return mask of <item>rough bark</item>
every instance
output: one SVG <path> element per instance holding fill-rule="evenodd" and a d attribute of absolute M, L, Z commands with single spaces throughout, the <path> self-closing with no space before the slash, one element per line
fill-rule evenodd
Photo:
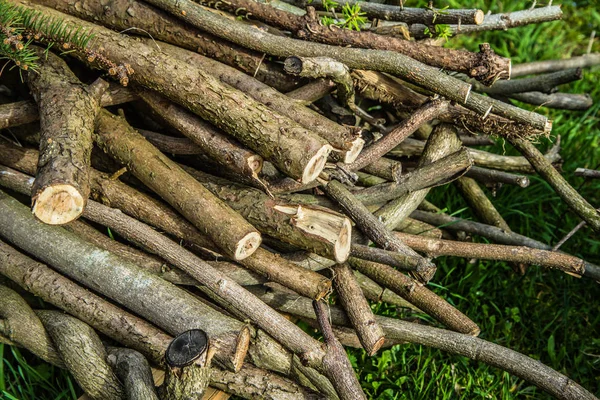
<path fill-rule="evenodd" d="M 333 268 L 335 288 L 339 296 L 339 298 L 352 324 L 355 329 L 363 347 L 370 356 L 374 355 L 384 343 L 384 335 L 382 329 L 375 320 L 373 313 L 357 282 L 351 269 L 345 264 L 338 264 Z"/>
<path fill-rule="evenodd" d="M 40 155 L 37 174 L 32 191 L 32 212 L 43 222 L 55 225 L 65 224 L 79 217 L 84 208 L 90 192 L 89 174 L 94 122 L 100 106 L 100 97 L 109 84 L 100 79 L 88 87 L 82 84 L 61 58 L 40 48 L 33 47 L 43 61 L 35 73 L 28 74 L 28 84 L 39 107 L 40 119 Z"/>
<path fill-rule="evenodd" d="M 430 135 L 417 167 L 423 167 L 445 157 L 461 148 L 461 143 L 456 134 L 456 130 L 451 126 L 446 124 L 436 126 Z M 418 191 L 401 196 L 393 200 L 381 208 L 374 214 L 383 224 L 388 230 L 394 230 L 404 219 L 410 215 L 426 197 L 429 192 L 429 188 Z"/>
<path fill-rule="evenodd" d="M 350 259 L 349 264 L 354 268 L 380 284 L 381 286 L 386 287 L 393 291 L 400 296 L 452 330 L 459 332 L 477 336 L 481 330 L 475 323 L 462 313 L 445 301 L 416 281 L 400 272 L 386 265 L 363 260 L 354 259 Z"/>
<path fill-rule="evenodd" d="M 76 3 L 66 0 L 38 0 L 37 3 L 94 23 L 100 24 L 117 31 L 125 31 L 129 34 L 136 35 L 149 35 L 156 40 L 172 44 L 204 55 L 234 67 L 281 91 L 289 91 L 298 86 L 298 82 L 271 63 L 267 62 L 262 54 L 237 45 L 201 31 L 183 23 L 156 8 L 136 0 L 113 0 L 107 6 L 94 0 L 84 0 Z"/>
<path fill-rule="evenodd" d="M 29 101 L 22 101 L 0 105 L 0 129 L 18 126 L 37 121 L 40 116 L 38 107 L 34 100 Z M 109 88 L 103 93 L 100 102 L 103 107 L 125 103 L 137 99 L 137 97 L 132 91 L 117 84 L 109 84 Z"/>
<path fill-rule="evenodd" d="M 34 354 L 45 361 L 63 368 L 64 364 L 60 355 L 56 352 L 51 338 L 45 330 L 42 323 L 27 303 L 18 293 L 7 287 L 0 285 L 0 296 L 2 300 L 0 307 L 0 334 L 7 339 L 28 349 Z M 7 266 L 2 262 L 1 266 L 4 270 Z M 5 256 L 2 252 L 2 261 L 4 261 Z M 5 246 L 3 242 L 1 246 Z"/>
<path fill-rule="evenodd" d="M 205 154 L 221 166 L 254 180 L 258 180 L 258 174 L 262 168 L 263 159 L 255 153 L 248 150 L 200 118 L 171 102 L 156 92 L 146 91 L 137 92 L 150 108 L 171 126 L 188 138 Z"/>
<path fill-rule="evenodd" d="M 190 171 L 205 187 L 229 205 L 265 234 L 326 257 L 331 257 L 339 262 L 344 262 L 349 255 L 351 236 L 351 227 L 349 219 L 342 215 L 323 207 L 300 205 L 272 198 L 258 190 L 234 184 L 226 180 L 214 177 L 199 171 Z"/>
<path fill-rule="evenodd" d="M 524 155 L 534 168 L 548 183 L 571 209 L 584 220 L 597 232 L 600 231 L 600 213 L 581 196 L 561 175 L 532 143 L 524 139 L 514 138 L 508 140 L 519 152 Z"/>
<path fill-rule="evenodd" d="M 549 268 L 555 268 L 576 276 L 584 275 L 585 265 L 584 261 L 578 258 L 561 253 L 524 247 L 462 242 L 428 238 L 396 232 L 395 235 L 405 241 L 409 246 L 418 251 L 427 253 L 433 256 L 448 255 L 470 258 L 474 258 L 494 260 L 518 262 L 530 264 L 535 264 Z"/>
<path fill-rule="evenodd" d="M 164 350 L 170 341 L 170 337 L 151 324 L 123 310 L 80 286 L 46 266 L 22 254 L 4 242 L 0 242 L 0 273 L 10 279 L 21 287 L 39 297 L 43 300 L 65 311 L 90 325 L 100 332 L 129 347 L 145 354 L 154 363 L 159 364 L 163 361 Z M 36 347 L 24 344 L 30 350 Z M 29 329 L 31 338 L 35 330 Z"/>
<path fill-rule="evenodd" d="M 140 353 L 134 350 L 123 348 L 107 347 L 107 361 L 123 385 L 125 397 L 129 400 L 158 400 L 158 396 L 155 389 L 150 365 L 144 356 Z"/>
<path fill-rule="evenodd" d="M 212 337 L 220 339 L 220 350 L 217 354 L 219 361 L 233 369 L 238 369 L 245 355 L 250 337 L 249 329 L 240 322 L 226 317 L 206 306 L 184 291 L 125 260 L 93 245 L 59 227 L 46 225 L 34 219 L 25 206 L 0 191 L 0 214 L 2 219 L 0 235 L 15 245 L 53 266 L 58 270 L 94 290 L 112 299 L 171 333 L 178 333 L 189 328 L 203 327 Z M 177 313 L 172 313 L 173 308 L 181 311 Z"/>
<path fill-rule="evenodd" d="M 107 355 L 104 347 L 99 337 L 90 326 L 75 318 L 58 311 L 40 310 L 35 312 L 40 319 L 51 338 L 65 365 L 84 392 L 93 400 L 121 400 L 124 394 L 122 385 L 106 361 Z"/>
<path fill-rule="evenodd" d="M 98 117 L 94 139 L 103 150 L 128 168 L 134 175 L 178 210 L 202 232 L 208 236 L 229 256 L 236 260 L 240 260 L 249 256 L 260 246 L 261 238 L 257 230 L 231 209 L 213 195 L 176 164 L 151 145 L 122 119 L 103 110 Z"/>

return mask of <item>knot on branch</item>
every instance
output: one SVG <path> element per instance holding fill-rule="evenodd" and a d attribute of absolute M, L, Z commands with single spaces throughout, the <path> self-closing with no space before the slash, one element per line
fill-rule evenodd
<path fill-rule="evenodd" d="M 480 52 L 478 55 L 478 65 L 471 69 L 470 73 L 471 77 L 475 78 L 485 85 L 490 86 L 498 79 L 509 79 L 510 75 L 511 63 L 510 59 L 498 56 L 491 48 L 488 43 L 480 44 Z"/>

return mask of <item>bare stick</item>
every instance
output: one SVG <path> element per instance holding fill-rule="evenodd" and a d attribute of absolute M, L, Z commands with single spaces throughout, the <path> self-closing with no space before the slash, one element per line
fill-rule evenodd
<path fill-rule="evenodd" d="M 512 77 L 534 74 L 546 73 L 569 69 L 576 68 L 585 68 L 600 64 L 600 53 L 592 53 L 561 60 L 550 60 L 519 64 L 513 66 L 512 71 Z"/>
<path fill-rule="evenodd" d="M 475 323 L 462 313 L 418 282 L 398 271 L 386 265 L 358 259 L 351 258 L 348 263 L 354 268 L 380 284 L 382 286 L 388 288 L 443 324 L 455 331 L 477 336 L 481 330 Z"/>
<path fill-rule="evenodd" d="M 134 350 L 123 348 L 107 347 L 107 362 L 113 369 L 118 378 L 123 384 L 125 395 L 128 400 L 158 400 L 149 363 L 143 355 Z"/>
<path fill-rule="evenodd" d="M 578 168 L 574 171 L 575 176 L 580 176 L 586 178 L 596 179 L 600 179 L 600 171 L 583 168 Z"/>
<path fill-rule="evenodd" d="M 33 218 L 27 208 L 3 192 L 0 192 L 0 215 L 2 219 L 0 235 L 17 246 L 41 259 L 72 278 L 120 303 L 152 322 L 170 332 L 179 332 L 188 328 L 200 326 L 220 341 L 219 361 L 233 369 L 238 369 L 246 353 L 250 337 L 249 328 L 240 322 L 227 317 L 206 306 L 184 291 L 125 260 L 93 245 L 59 227 L 46 225 Z M 169 312 L 174 309 L 189 310 L 183 314 Z"/>
<path fill-rule="evenodd" d="M 286 93 L 286 96 L 298 101 L 302 103 L 300 104 L 308 105 L 320 99 L 334 90 L 335 86 L 333 82 L 328 79 L 317 79 L 311 82 L 292 91 Z"/>
<path fill-rule="evenodd" d="M 32 191 L 32 212 L 43 222 L 55 225 L 65 224 L 79 217 L 84 208 L 90 192 L 89 181 L 89 173 L 94 123 L 100 104 L 100 97 L 108 85 L 104 80 L 98 80 L 88 87 L 82 84 L 61 58 L 40 48 L 33 47 L 43 61 L 40 65 L 37 73 L 28 74 L 28 83 L 39 106 L 40 114 L 40 160 L 37 174 Z"/>
<path fill-rule="evenodd" d="M 203 153 L 202 149 L 196 144 L 188 138 L 184 138 L 174 137 L 151 131 L 142 129 L 135 129 L 147 140 L 163 153 L 177 155 L 195 155 Z"/>
<path fill-rule="evenodd" d="M 408 118 L 404 120 L 395 128 L 383 138 L 371 146 L 364 149 L 357 159 L 346 167 L 351 170 L 359 170 L 372 163 L 390 151 L 411 134 L 421 125 L 433 119 L 447 110 L 448 104 L 446 101 L 438 101 L 434 100 L 419 109 Z"/>
<path fill-rule="evenodd" d="M 131 172 L 149 187 L 161 196 L 214 241 L 229 256 L 236 260 L 241 260 L 251 255 L 260 245 L 261 237 L 257 230 L 213 195 L 172 161 L 151 145 L 122 119 L 103 110 L 98 117 L 96 132 L 94 138 L 97 143 L 114 158 L 128 167 Z M 129 150 L 135 148 L 135 153 Z"/>
<path fill-rule="evenodd" d="M 561 175 L 544 157 L 540 151 L 530 142 L 525 139 L 513 138 L 508 138 L 509 142 L 520 152 L 524 155 L 535 169 L 550 185 L 570 208 L 585 221 L 596 231 L 600 231 L 600 213 L 582 197 Z"/>
<path fill-rule="evenodd" d="M 593 104 L 593 98 L 588 94 L 555 93 L 547 94 L 540 92 L 524 92 L 509 95 L 510 98 L 530 104 L 541 106 L 548 108 L 583 111 L 589 109 Z"/>
<path fill-rule="evenodd" d="M 435 127 L 428 139 L 427 144 L 418 163 L 418 167 L 423 167 L 441 159 L 450 154 L 461 149 L 461 143 L 456 134 L 456 129 L 448 124 L 442 124 Z M 428 188 L 421 190 L 412 192 L 398 197 L 382 207 L 374 213 L 388 229 L 393 230 L 414 210 L 425 198 L 429 192 Z"/>
<path fill-rule="evenodd" d="M 481 183 L 488 185 L 507 184 L 516 185 L 525 188 L 529 186 L 530 182 L 529 177 L 522 175 L 518 175 L 502 171 L 474 166 L 465 173 L 466 177 L 472 178 Z"/>
<path fill-rule="evenodd" d="M 450 24 L 448 28 L 453 36 L 458 34 L 494 30 L 505 30 L 521 26 L 540 23 L 562 19 L 562 12 L 560 6 L 550 6 L 526 9 L 507 13 L 491 14 L 485 15 L 482 22 L 478 24 L 468 24 L 461 20 L 460 25 L 455 22 Z M 419 39 L 430 37 L 424 33 L 426 26 L 422 23 L 418 23 L 410 25 L 410 33 L 414 38 Z M 513 68 L 512 76 L 515 76 Z"/>
<path fill-rule="evenodd" d="M 59 311 L 39 310 L 35 312 L 51 337 L 66 366 L 82 389 L 94 400 L 121 400 L 124 394 L 123 387 L 106 361 L 107 354 L 101 340 L 90 326 L 75 318 Z"/>
<path fill-rule="evenodd" d="M 465 200 L 481 221 L 489 225 L 496 226 L 507 231 L 511 230 L 507 223 L 497 210 L 478 184 L 473 179 L 465 177 L 461 177 L 454 182 Z"/>
<path fill-rule="evenodd" d="M 447 183 L 462 175 L 472 164 L 472 160 L 466 148 L 463 148 L 456 152 L 424 166 L 416 169 L 404 175 L 402 180 L 397 183 L 386 183 L 374 186 L 358 191 L 353 192 L 356 198 L 365 205 L 371 205 L 394 199 L 409 193 Z"/>
<path fill-rule="evenodd" d="M 255 153 L 241 146 L 239 142 L 235 141 L 200 118 L 178 106 L 156 92 L 148 91 L 139 91 L 138 94 L 151 109 L 170 125 L 174 127 L 181 133 L 192 141 L 201 151 L 221 166 L 254 180 L 258 179 L 258 174 L 262 167 L 263 159 Z"/>
<path fill-rule="evenodd" d="M 63 310 L 94 327 L 98 331 L 129 347 L 145 354 L 154 363 L 159 364 L 163 361 L 164 350 L 170 341 L 170 336 L 144 320 L 129 313 L 78 285 L 45 265 L 26 256 L 4 242 L 0 242 L 0 274 L 4 275 L 20 286 L 49 303 Z M 29 327 L 27 338 L 34 339 L 36 330 Z M 33 345 L 23 343 L 29 350 L 36 350 Z M 25 323 L 22 318 L 21 325 Z"/>
<path fill-rule="evenodd" d="M 45 330 L 42 323 L 27 303 L 18 293 L 7 287 L 0 285 L 0 296 L 3 300 L 0 304 L 0 334 L 7 339 L 28 349 L 34 354 L 45 361 L 63 368 L 64 364 L 60 355 L 56 351 L 50 337 Z M 3 262 L 0 266 L 5 269 L 5 263 Z M 2 261 L 4 261 L 4 252 L 2 253 Z M 0 245 L 5 245 L 1 241 Z"/>
<path fill-rule="evenodd" d="M 436 239 L 396 232 L 395 234 L 415 250 L 427 253 L 434 256 L 447 255 L 469 258 L 474 258 L 518 262 L 530 264 L 536 264 L 548 268 L 556 268 L 572 275 L 579 276 L 583 275 L 585 268 L 584 261 L 578 258 L 561 253 L 524 247 L 462 242 Z"/>
<path fill-rule="evenodd" d="M 406 256 L 410 256 L 414 258 L 419 258 L 417 253 L 409 249 L 405 244 L 398 240 L 396 240 L 394 235 L 372 214 L 350 193 L 342 183 L 332 180 L 324 186 L 324 191 L 338 203 L 347 214 L 351 216 L 361 230 L 372 240 L 384 249 L 388 249 Z M 422 257 L 419 264 L 412 273 L 422 281 L 427 282 L 434 276 L 436 268 L 434 264 Z"/>
<path fill-rule="evenodd" d="M 352 324 L 356 331 L 363 347 L 370 356 L 374 355 L 382 345 L 384 341 L 384 336 L 381 328 L 375 320 L 373 313 L 358 284 L 350 268 L 345 264 L 339 264 L 334 267 L 334 282 L 336 290 Z"/>
<path fill-rule="evenodd" d="M 474 84 L 475 90 L 487 93 L 501 95 L 510 95 L 515 93 L 532 92 L 552 93 L 556 90 L 556 86 L 582 79 L 583 73 L 581 68 L 574 68 L 541 75 L 528 78 L 517 79 L 495 82 L 492 86 L 488 87 L 481 85 Z"/>
<path fill-rule="evenodd" d="M 350 400 L 367 399 L 363 392 L 345 352 L 344 348 L 334 336 L 325 303 L 321 301 L 313 301 L 313 305 L 319 326 L 323 335 L 325 343 L 326 353 L 323 359 L 323 367 L 331 375 L 335 375 L 340 378 L 332 382 L 341 400 Z"/>

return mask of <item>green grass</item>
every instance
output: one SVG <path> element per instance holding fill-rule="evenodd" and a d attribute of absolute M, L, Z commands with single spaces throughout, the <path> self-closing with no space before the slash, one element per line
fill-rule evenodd
<path fill-rule="evenodd" d="M 516 276 L 506 263 L 480 262 L 473 264 L 464 259 L 442 257 L 436 260 L 438 271 L 431 287 L 480 325 L 481 337 L 528 355 L 569 376 L 595 394 L 600 396 L 600 286 L 587 279 L 577 279 L 560 272 L 533 267 L 523 276 Z M 362 350 L 348 351 L 366 392 L 372 399 L 545 399 L 550 397 L 526 382 L 499 370 L 471 360 L 422 346 L 397 345 L 369 359 Z M 593 1 L 563 2 L 564 21 L 475 36 L 451 39 L 449 44 L 477 50 L 476 43 L 489 42 L 498 53 L 512 58 L 515 63 L 583 54 L 592 29 L 600 30 L 600 14 L 595 9 L 599 4 Z M 598 103 L 586 112 L 565 113 L 541 108 L 536 110 L 554 119 L 553 135 L 561 134 L 565 176 L 593 205 L 600 206 L 600 183 L 573 177 L 572 173 L 577 167 L 600 168 L 600 87 L 600 70 L 586 72 L 584 80 L 569 86 L 568 91 L 590 93 Z M 534 177 L 531 186 L 525 189 L 503 186 L 492 200 L 513 230 L 553 245 L 580 221 L 544 181 Z M 46 365 L 25 352 L 0 344 L 0 391 L 3 399 L 75 399 L 79 393 L 69 375 Z M 564 250 L 600 264 L 600 238 L 585 227 L 563 246 Z M 429 197 L 432 202 L 464 217 L 474 219 L 458 193 L 452 187 L 435 189 Z M 497 12 L 525 8 L 529 3 L 509 0 L 504 2 L 472 1 L 467 5 Z M 377 313 L 390 316 L 398 315 L 395 307 L 379 304 L 373 306 Z M 515 154 L 510 146 L 499 143 L 494 151 Z M 436 2 L 437 6 L 460 7 L 460 2 L 452 1 Z M 594 51 L 600 51 L 597 42 Z M 406 2 L 408 7 L 416 2 Z"/>

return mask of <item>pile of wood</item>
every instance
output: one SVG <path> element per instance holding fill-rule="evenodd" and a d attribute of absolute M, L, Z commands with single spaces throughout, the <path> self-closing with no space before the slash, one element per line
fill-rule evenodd
<path fill-rule="evenodd" d="M 514 66 L 483 43 L 479 53 L 437 47 L 435 37 L 420 41 L 440 23 L 453 34 L 514 27 L 561 18 L 560 7 L 550 6 L 501 15 L 484 15 L 481 10 L 412 9 L 360 2 L 363 30 L 349 30 L 351 14 L 326 27 L 327 3 L 315 0 L 308 6 L 299 1 L 263 3 L 245 0 L 200 4 L 185 0 L 112 1 L 0 0 L 0 34 L 7 52 L 28 51 L 34 62 L 3 71 L 0 111 L 0 341 L 27 348 L 42 359 L 70 370 L 84 391 L 93 399 L 200 399 L 208 385 L 242 397 L 280 399 L 365 398 L 343 346 L 364 348 L 369 355 L 397 343 L 418 343 L 476 359 L 513 373 L 559 398 L 591 399 L 596 397 L 561 374 L 528 357 L 480 339 L 477 323 L 426 287 L 436 274 L 435 255 L 509 261 L 519 273 L 532 264 L 600 281 L 600 267 L 512 231 L 481 188 L 529 184 L 528 174 L 539 173 L 592 230 L 600 230 L 600 214 L 560 176 L 559 142 L 544 155 L 531 142 L 550 133 L 553 124 L 545 116 L 513 106 L 511 100 L 579 110 L 591 105 L 590 97 L 556 92 L 556 86 L 582 78 L 581 68 L 600 63 L 600 55 Z M 425 199 L 430 188 L 453 182 L 481 222 L 450 217 Z M 433 317 L 436 327 L 373 315 L 369 303 L 381 301 Z M 481 149 L 494 143 L 490 136 L 505 138 L 522 156 L 497 155 Z M 319 329 L 325 342 L 314 339 L 293 323 L 300 319 Z M 166 371 L 164 384 L 156 392 L 149 365 Z M 56 307 L 36 310 L 31 293 Z M 493 245 L 464 240 L 474 235 L 487 238 Z"/>

